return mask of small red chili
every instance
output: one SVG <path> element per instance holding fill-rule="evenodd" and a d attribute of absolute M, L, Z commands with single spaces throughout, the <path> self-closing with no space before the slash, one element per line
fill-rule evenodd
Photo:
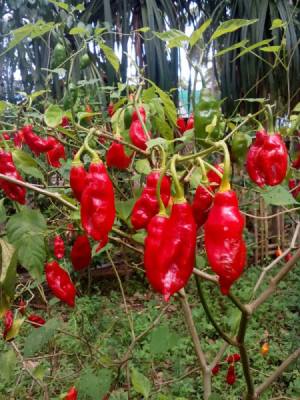
<path fill-rule="evenodd" d="M 64 398 L 64 400 L 77 400 L 78 393 L 75 387 L 71 387 L 67 393 L 67 394 Z"/>
<path fill-rule="evenodd" d="M 32 314 L 27 317 L 28 320 L 34 328 L 38 328 L 46 323 L 46 321 L 41 317 L 37 315 L 33 314 Z"/>
<path fill-rule="evenodd" d="M 235 369 L 234 365 L 230 365 L 228 369 L 226 377 L 226 381 L 229 385 L 233 385 L 234 384 L 236 380 Z"/>
<path fill-rule="evenodd" d="M 49 287 L 55 296 L 73 308 L 75 304 L 75 299 L 76 291 L 75 287 L 71 280 L 69 274 L 65 270 L 61 268 L 57 261 L 47 262 L 45 266 L 46 279 Z"/>
<path fill-rule="evenodd" d="M 76 238 L 71 251 L 71 256 L 70 254 L 72 264 L 75 271 L 83 270 L 84 269 L 88 267 L 91 261 L 91 248 L 90 243 L 87 236 L 85 235 L 81 235 Z"/>
<path fill-rule="evenodd" d="M 7 335 L 12 327 L 13 325 L 14 316 L 12 311 L 11 310 L 7 310 L 4 315 L 4 325 L 3 338 L 6 339 Z"/>
<path fill-rule="evenodd" d="M 65 247 L 64 242 L 61 236 L 60 235 L 56 235 L 54 239 L 54 254 L 56 258 L 61 259 L 64 257 L 65 251 Z"/>

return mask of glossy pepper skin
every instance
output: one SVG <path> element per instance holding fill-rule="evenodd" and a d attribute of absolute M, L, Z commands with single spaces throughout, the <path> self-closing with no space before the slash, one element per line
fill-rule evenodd
<path fill-rule="evenodd" d="M 55 144 L 53 148 L 46 153 L 48 164 L 52 166 L 52 167 L 59 168 L 61 167 L 61 164 L 60 159 L 62 159 L 66 160 L 66 155 L 64 146 L 57 140 L 55 139 Z"/>
<path fill-rule="evenodd" d="M 196 190 L 192 204 L 192 208 L 194 217 L 198 227 L 199 228 L 204 224 L 207 219 L 210 208 L 213 202 L 213 196 L 211 191 L 209 187 L 205 187 L 201 185 L 199 185 Z"/>
<path fill-rule="evenodd" d="M 64 398 L 64 400 L 77 400 L 78 396 L 78 393 L 75 387 L 71 387 L 67 393 L 67 394 Z"/>
<path fill-rule="evenodd" d="M 76 199 L 80 202 L 82 193 L 86 185 L 87 172 L 84 167 L 84 165 L 80 162 L 73 162 L 70 171 L 70 185 L 74 195 Z"/>
<path fill-rule="evenodd" d="M 12 327 L 13 325 L 14 316 L 12 311 L 11 310 L 7 310 L 4 315 L 4 325 L 3 338 L 6 339 L 7 335 Z"/>
<path fill-rule="evenodd" d="M 147 228 L 147 235 L 145 239 L 144 262 L 146 273 L 147 278 L 149 282 L 155 291 L 162 293 L 163 291 L 163 281 L 164 277 L 161 271 L 157 269 L 157 260 L 159 256 L 160 252 L 160 248 L 161 242 L 163 238 L 165 229 L 168 221 L 168 216 L 158 214 L 152 218 Z"/>
<path fill-rule="evenodd" d="M 131 222 L 135 230 L 146 228 L 152 217 L 153 217 L 158 213 L 159 209 L 159 205 L 157 200 L 156 191 L 157 185 L 159 180 L 160 172 L 158 171 L 153 171 L 147 176 L 146 185 L 143 190 L 141 195 L 134 205 L 131 216 Z M 162 200 L 166 207 L 170 198 L 171 182 L 169 177 L 164 176 L 161 184 L 161 188 L 160 192 Z"/>
<path fill-rule="evenodd" d="M 184 118 L 182 117 L 178 117 L 177 120 L 176 125 L 177 127 L 180 132 L 180 133 L 184 133 L 186 129 L 186 123 Z"/>
<path fill-rule="evenodd" d="M 87 184 L 81 196 L 81 221 L 85 232 L 95 240 L 100 242 L 98 249 L 101 249 L 108 241 L 108 233 L 110 232 L 114 222 L 115 216 L 115 205 L 113 185 L 108 175 L 104 164 L 99 159 L 99 162 L 92 162 L 89 168 L 89 172 L 86 180 Z"/>
<path fill-rule="evenodd" d="M 106 158 L 107 166 L 109 167 L 113 167 L 118 169 L 123 170 L 127 169 L 130 164 L 131 160 L 131 157 L 126 154 L 123 144 L 115 142 L 113 142 L 109 148 L 106 154 Z"/>
<path fill-rule="evenodd" d="M 256 133 L 256 138 L 248 151 L 246 165 L 247 171 L 252 181 L 262 188 L 265 185 L 274 186 L 279 184 L 282 182 L 286 175 L 288 163 L 288 153 L 284 142 L 280 134 L 276 133 L 270 136 L 266 131 L 261 130 Z"/>
<path fill-rule="evenodd" d="M 219 283 L 222 294 L 227 295 L 233 282 L 238 279 L 242 272 L 246 261 L 246 247 L 243 238 L 244 219 L 239 210 L 237 197 L 234 191 L 228 190 L 229 191 L 219 192 L 215 195 L 214 203 L 210 211 L 207 221 L 204 226 L 204 235 L 205 247 L 208 261 L 212 269 L 219 277 Z"/>
<path fill-rule="evenodd" d="M 46 321 L 41 317 L 37 315 L 33 314 L 32 314 L 27 317 L 28 321 L 30 321 L 31 325 L 35 328 L 38 328 L 46 323 Z"/>
<path fill-rule="evenodd" d="M 189 130 L 194 128 L 194 116 L 195 115 L 191 114 L 186 123 L 186 125 L 185 130 Z"/>
<path fill-rule="evenodd" d="M 226 381 L 229 385 L 233 385 L 234 384 L 236 380 L 235 369 L 234 365 L 230 365 L 228 368 L 228 369 L 226 377 Z"/>
<path fill-rule="evenodd" d="M 139 107 L 138 109 L 141 117 L 144 123 L 146 122 L 146 112 L 144 108 L 145 107 Z M 139 121 L 139 119 L 138 114 L 136 110 L 134 110 L 132 114 L 132 120 L 131 120 L 132 122 Z"/>
<path fill-rule="evenodd" d="M 67 116 L 63 116 L 61 122 L 61 126 L 64 127 L 68 127 L 70 124 L 69 118 Z"/>
<path fill-rule="evenodd" d="M 14 134 L 13 139 L 15 147 L 20 148 L 22 148 L 24 141 L 24 134 L 22 129 L 20 130 Z"/>
<path fill-rule="evenodd" d="M 214 170 L 210 170 L 207 174 L 207 177 L 210 183 L 209 188 L 211 190 L 214 192 L 218 189 L 221 183 L 222 179 Z M 224 173 L 223 167 L 221 165 L 217 164 L 213 166 L 222 174 Z"/>
<path fill-rule="evenodd" d="M 139 120 L 135 120 L 131 123 L 129 131 L 129 136 L 131 141 L 134 145 L 142 150 L 146 150 L 147 149 L 147 145 L 146 143 L 148 139 L 146 134 L 140 121 Z M 151 132 L 148 132 L 149 137 L 151 137 Z"/>
<path fill-rule="evenodd" d="M 65 247 L 64 242 L 61 236 L 60 235 L 56 235 L 54 239 L 54 254 L 57 259 L 61 259 L 64 257 L 65 251 Z"/>
<path fill-rule="evenodd" d="M 156 268 L 159 282 L 161 286 L 159 292 L 163 294 L 165 300 L 168 301 L 171 295 L 177 292 L 186 285 L 192 273 L 194 267 L 195 261 L 196 235 L 196 224 L 194 220 L 192 209 L 189 203 L 185 200 L 180 202 L 175 202 L 172 208 L 170 217 L 167 222 L 164 230 L 163 235 L 157 256 L 157 266 Z"/>
<path fill-rule="evenodd" d="M 88 267 L 91 261 L 91 248 L 89 240 L 87 236 L 85 235 L 81 235 L 76 238 L 76 239 L 72 247 L 71 253 L 70 256 L 73 267 L 75 271 L 79 271 L 84 269 Z"/>
<path fill-rule="evenodd" d="M 37 155 L 41 153 L 45 153 L 51 150 L 52 150 L 56 143 L 56 139 L 52 137 L 45 139 L 40 137 L 33 132 L 33 129 L 31 125 L 27 125 L 29 126 L 24 126 L 22 130 L 23 131 L 24 139 L 25 142 L 32 151 Z"/>
<path fill-rule="evenodd" d="M 75 307 L 75 299 L 76 291 L 75 287 L 70 278 L 68 273 L 63 269 L 60 266 L 57 261 L 54 261 L 46 263 L 45 268 L 46 279 L 49 287 L 55 296 L 67 304 L 71 307 Z"/>
<path fill-rule="evenodd" d="M 3 150 L 0 147 L 0 173 L 13 178 L 23 181 L 23 180 L 16 168 L 11 153 Z M 21 204 L 25 204 L 26 202 L 25 195 L 26 197 L 26 190 L 25 188 L 10 182 L 0 179 L 0 187 L 5 193 L 8 198 Z"/>

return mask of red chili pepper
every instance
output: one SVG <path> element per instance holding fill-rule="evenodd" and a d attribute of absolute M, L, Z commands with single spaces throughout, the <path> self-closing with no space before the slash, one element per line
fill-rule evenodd
<path fill-rule="evenodd" d="M 270 136 L 266 131 L 258 131 L 256 134 L 256 139 L 252 144 L 248 152 L 246 165 L 247 171 L 251 180 L 261 187 L 265 185 L 274 186 L 279 184 L 282 182 L 286 175 L 288 163 L 288 155 L 286 146 L 280 134 L 276 133 Z"/>
<path fill-rule="evenodd" d="M 300 180 L 293 179 L 289 179 L 288 184 L 290 191 L 294 198 L 298 201 L 300 201 Z"/>
<path fill-rule="evenodd" d="M 279 246 L 278 246 L 276 250 L 275 249 L 275 253 L 276 257 L 280 257 L 282 255 L 282 251 Z"/>
<path fill-rule="evenodd" d="M 186 129 L 186 123 L 184 118 L 180 117 L 178 117 L 177 120 L 176 125 L 178 129 L 181 132 L 179 133 L 184 133 Z"/>
<path fill-rule="evenodd" d="M 110 102 L 107 109 L 109 117 L 112 117 L 114 113 L 114 104 L 111 102 Z"/>
<path fill-rule="evenodd" d="M 296 169 L 300 169 L 300 153 L 299 151 L 296 157 L 294 161 L 293 159 L 292 166 L 292 167 Z"/>
<path fill-rule="evenodd" d="M 233 385 L 234 384 L 236 380 L 235 369 L 234 365 L 230 365 L 228 369 L 226 377 L 226 381 L 229 385 Z"/>
<path fill-rule="evenodd" d="M 123 144 L 115 142 L 113 142 L 109 148 L 106 154 L 106 158 L 107 166 L 110 167 L 114 167 L 123 170 L 127 169 L 131 162 L 131 156 L 128 156 L 125 151 L 124 146 Z"/>
<path fill-rule="evenodd" d="M 220 289 L 224 295 L 228 294 L 230 287 L 234 281 L 238 279 L 242 272 L 246 261 L 246 247 L 243 238 L 244 219 L 239 210 L 237 197 L 234 191 L 228 190 L 229 191 L 219 192 L 215 195 L 215 199 L 204 228 L 205 236 L 205 248 L 209 264 L 213 270 L 219 277 Z"/>
<path fill-rule="evenodd" d="M 101 249 L 108 241 L 108 235 L 113 225 L 115 217 L 115 206 L 113 185 L 108 175 L 104 163 L 100 161 L 90 163 L 89 172 L 87 178 L 87 184 L 81 196 L 81 219 L 82 225 L 87 234 L 95 240 L 100 242 L 97 250 Z"/>
<path fill-rule="evenodd" d="M 63 116 L 61 121 L 61 125 L 62 127 L 66 127 L 70 125 L 70 122 L 68 117 L 67 116 Z"/>
<path fill-rule="evenodd" d="M 56 258 L 61 259 L 64 257 L 65 251 L 65 247 L 64 242 L 60 235 L 56 235 L 54 239 L 54 254 Z"/>
<path fill-rule="evenodd" d="M 151 219 L 158 213 L 159 209 L 159 205 L 157 200 L 156 191 L 157 186 L 160 175 L 160 171 L 152 171 L 147 177 L 146 185 L 142 192 L 140 197 L 134 205 L 131 216 L 131 222 L 135 230 L 146 228 Z M 164 176 L 162 180 L 160 191 L 161 197 L 163 202 L 166 207 L 170 198 L 171 182 L 169 177 Z"/>
<path fill-rule="evenodd" d="M 52 136 L 47 139 L 42 138 L 35 134 L 31 125 L 27 125 L 29 126 L 24 126 L 22 130 L 24 135 L 24 139 L 26 143 L 33 152 L 37 155 L 41 153 L 45 153 L 51 150 L 52 150 L 56 143 L 56 141 Z"/>
<path fill-rule="evenodd" d="M 138 109 L 141 117 L 144 123 L 146 122 L 146 113 L 144 107 L 139 107 Z M 136 121 L 140 121 L 139 120 L 138 114 L 136 110 L 134 110 L 132 114 L 132 122 Z"/>
<path fill-rule="evenodd" d="M 16 201 L 21 204 L 25 204 L 26 200 L 25 198 L 26 194 L 26 189 L 14 183 L 11 183 L 0 178 L 0 188 L 5 192 L 6 196 L 10 198 L 11 200 Z M 23 181 L 23 180 L 16 168 L 13 161 L 12 154 L 1 149 L 0 150 L 0 173 L 13 178 Z"/>
<path fill-rule="evenodd" d="M 156 263 L 154 258 L 152 262 L 157 275 L 150 282 L 157 291 L 163 294 L 165 300 L 168 301 L 171 296 L 185 286 L 193 271 L 195 260 L 196 234 L 196 224 L 193 215 L 191 206 L 185 200 L 177 201 L 176 199 L 172 208 L 170 217 L 165 224 L 162 234 L 161 243 L 159 249 L 156 253 Z"/>
<path fill-rule="evenodd" d="M 163 238 L 166 225 L 168 221 L 168 217 L 165 215 L 160 215 L 158 214 L 152 218 L 150 222 L 147 227 L 147 236 L 145 239 L 144 262 L 146 273 L 147 278 L 153 288 L 161 294 L 163 290 L 162 283 L 164 277 L 162 273 L 164 271 L 159 271 L 157 268 L 157 258 L 159 254 L 161 242 Z"/>
<path fill-rule="evenodd" d="M 34 328 L 38 328 L 46 323 L 46 321 L 41 317 L 37 315 L 33 314 L 32 314 L 27 317 L 28 320 Z"/>
<path fill-rule="evenodd" d="M 7 335 L 12 327 L 13 325 L 14 316 L 12 311 L 11 310 L 7 310 L 4 315 L 4 325 L 3 338 L 6 339 Z"/>
<path fill-rule="evenodd" d="M 23 130 L 20 130 L 14 134 L 13 139 L 14 143 L 17 148 L 22 148 L 24 141 L 24 135 Z"/>
<path fill-rule="evenodd" d="M 79 271 L 84 269 L 88 267 L 91 261 L 91 248 L 90 243 L 87 236 L 85 235 L 81 235 L 76 238 L 76 239 L 73 245 L 70 256 L 73 267 L 75 271 Z"/>
<path fill-rule="evenodd" d="M 229 363 L 232 363 L 240 361 L 240 355 L 237 353 L 235 353 L 232 355 L 227 356 L 226 360 L 228 364 Z"/>
<path fill-rule="evenodd" d="M 22 298 L 19 302 L 18 309 L 19 312 L 23 315 L 25 315 L 26 311 L 27 304 Z"/>
<path fill-rule="evenodd" d="M 194 116 L 195 115 L 191 114 L 187 121 L 185 130 L 189 130 L 194 128 Z"/>
<path fill-rule="evenodd" d="M 56 143 L 52 149 L 46 153 L 47 157 L 48 164 L 56 168 L 60 168 L 61 166 L 60 158 L 66 160 L 66 155 L 64 146 L 57 140 L 55 138 Z"/>
<path fill-rule="evenodd" d="M 219 373 L 220 369 L 220 365 L 218 362 L 212 369 L 212 375 L 217 375 Z"/>
<path fill-rule="evenodd" d="M 293 257 L 294 256 L 290 253 L 288 253 L 284 258 L 286 262 L 290 261 Z"/>
<path fill-rule="evenodd" d="M 207 174 L 207 177 L 210 183 L 210 188 L 212 191 L 216 191 L 219 187 L 221 183 L 222 179 L 215 171 L 211 169 Z M 224 170 L 222 166 L 217 164 L 213 166 L 222 174 L 224 173 Z"/>
<path fill-rule="evenodd" d="M 0 134 L 0 141 L 2 141 L 2 137 L 4 140 L 10 140 L 10 135 L 8 133 L 4 132 Z"/>
<path fill-rule="evenodd" d="M 82 193 L 86 185 L 87 172 L 85 169 L 83 164 L 79 161 L 73 161 L 70 171 L 70 185 L 74 195 L 76 199 L 80 202 L 81 200 Z"/>
<path fill-rule="evenodd" d="M 211 206 L 213 202 L 213 197 L 210 188 L 199 185 L 196 190 L 192 205 L 193 213 L 195 220 L 199 229 L 205 222 L 207 219 L 209 212 Z"/>
<path fill-rule="evenodd" d="M 75 287 L 70 278 L 68 273 L 63 269 L 60 266 L 57 261 L 47 262 L 45 266 L 46 279 L 49 287 L 55 296 L 73 308 L 75 304 L 75 299 L 76 291 Z"/>
<path fill-rule="evenodd" d="M 75 387 L 71 387 L 67 393 L 67 394 L 64 398 L 64 400 L 77 400 L 78 393 Z"/>
<path fill-rule="evenodd" d="M 140 121 L 138 120 L 133 120 L 133 121 L 130 126 L 129 132 L 129 136 L 132 143 L 137 147 L 145 151 L 147 147 L 146 143 L 148 139 L 146 134 Z M 151 137 L 151 132 L 149 131 L 147 136 Z"/>
<path fill-rule="evenodd" d="M 89 113 L 93 113 L 93 111 L 92 107 L 88 104 L 87 106 L 86 104 L 85 111 L 85 112 Z M 93 120 L 93 116 L 87 116 L 89 117 L 85 117 L 85 119 L 87 122 L 91 122 Z"/>

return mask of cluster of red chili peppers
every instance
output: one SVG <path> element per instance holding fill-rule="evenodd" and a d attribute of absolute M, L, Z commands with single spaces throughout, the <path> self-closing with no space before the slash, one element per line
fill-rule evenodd
<path fill-rule="evenodd" d="M 146 112 L 144 108 L 143 107 L 139 107 L 138 109 L 133 112 L 131 124 L 129 130 L 129 136 L 131 141 L 134 145 L 142 150 L 146 150 L 147 148 L 146 142 L 151 138 L 151 132 L 145 132 Z"/>
<path fill-rule="evenodd" d="M 16 179 L 20 181 L 24 181 L 16 168 L 10 151 L 6 151 L 0 148 L 0 172 L 6 176 Z M 14 201 L 16 201 L 21 204 L 25 204 L 26 200 L 25 198 L 26 194 L 26 190 L 25 188 L 14 183 L 9 182 L 3 179 L 0 179 L 0 187 L 5 193 L 7 197 Z"/>
<path fill-rule="evenodd" d="M 187 121 L 182 117 L 178 117 L 176 123 L 177 129 L 178 127 L 179 132 L 183 134 L 186 131 L 194 128 L 194 116 L 195 115 L 191 114 Z"/>
<path fill-rule="evenodd" d="M 236 378 L 235 365 L 236 362 L 240 361 L 240 355 L 237 353 L 232 354 L 234 355 L 230 355 L 226 357 L 225 362 L 229 364 L 226 375 L 226 380 L 227 384 L 232 385 L 236 382 Z M 221 367 L 221 363 L 217 363 L 212 369 L 212 375 L 217 375 L 220 371 Z"/>

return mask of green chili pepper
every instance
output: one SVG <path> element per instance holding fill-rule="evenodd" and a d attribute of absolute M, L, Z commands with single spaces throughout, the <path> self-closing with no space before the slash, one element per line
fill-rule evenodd
<path fill-rule="evenodd" d="M 65 48 L 61 43 L 57 43 L 53 50 L 53 51 L 51 59 L 51 65 L 52 69 L 54 69 L 58 67 L 65 61 L 67 57 L 67 53 Z"/>
<path fill-rule="evenodd" d="M 91 61 L 91 60 L 88 54 L 86 53 L 84 54 L 80 57 L 80 69 L 84 69 L 88 67 L 90 65 Z"/>
<path fill-rule="evenodd" d="M 240 164 L 244 162 L 247 152 L 249 143 L 249 139 L 250 137 L 248 135 L 241 132 L 236 132 L 233 137 L 232 139 L 231 146 L 231 151 L 234 161 L 238 162 Z"/>

